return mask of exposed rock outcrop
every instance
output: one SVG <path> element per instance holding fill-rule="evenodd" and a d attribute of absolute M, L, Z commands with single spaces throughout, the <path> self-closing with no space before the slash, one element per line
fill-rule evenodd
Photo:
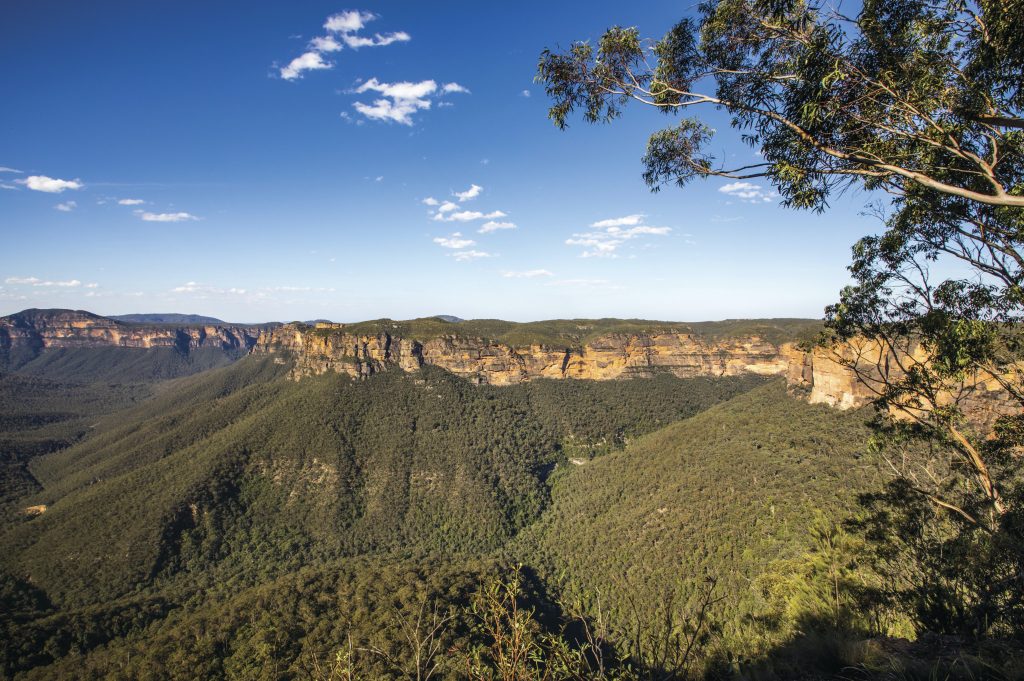
<path fill-rule="evenodd" d="M 274 355 L 277 362 L 293 361 L 292 379 L 333 371 L 359 378 L 390 370 L 413 372 L 425 365 L 436 366 L 478 384 L 513 385 L 540 378 L 606 380 L 646 377 L 665 372 L 684 378 L 703 376 L 733 376 L 746 373 L 785 377 L 791 389 L 805 393 L 809 401 L 843 409 L 861 407 L 877 397 L 887 378 L 899 378 L 904 361 L 886 353 L 875 343 L 855 340 L 835 348 L 802 349 L 795 341 L 746 333 L 712 335 L 686 332 L 686 325 L 667 325 L 626 333 L 603 333 L 560 345 L 537 343 L 517 345 L 454 331 L 417 338 L 402 335 L 399 323 L 382 327 L 400 329 L 394 333 L 376 328 L 372 333 L 355 333 L 346 325 L 330 323 L 246 326 L 227 324 L 145 324 L 124 322 L 77 310 L 27 310 L 0 319 L 0 369 L 17 367 L 49 349 L 102 347 L 143 348 L 174 348 L 185 355 L 200 348 L 215 348 L 237 355 L 247 352 Z M 986 422 L 1017 409 L 993 375 L 969 377 L 965 393 L 961 385 L 960 404 Z M 938 396 L 941 404 L 952 399 L 952 393 Z"/>
<path fill-rule="evenodd" d="M 413 372 L 425 364 L 436 366 L 480 384 L 511 385 L 539 378 L 604 380 L 651 376 L 659 372 L 668 372 L 680 377 L 711 376 L 729 376 L 742 374 L 783 375 L 790 369 L 790 356 L 798 352 L 792 344 L 776 345 L 755 336 L 710 341 L 693 334 L 673 333 L 607 334 L 576 347 L 553 347 L 537 344 L 519 347 L 488 339 L 449 335 L 421 340 L 397 337 L 387 333 L 356 335 L 323 326 L 311 329 L 295 325 L 285 325 L 263 333 L 253 352 L 259 353 L 287 353 L 295 358 L 294 378 L 334 371 L 356 377 L 362 377 L 393 369 Z"/>
<path fill-rule="evenodd" d="M 709 337 L 693 333 L 664 332 L 612 333 L 597 336 L 576 346 L 560 347 L 538 344 L 516 346 L 493 340 L 449 334 L 423 339 L 404 338 L 384 331 L 372 335 L 349 333 L 344 325 L 322 324 L 313 328 L 295 324 L 269 329 L 262 334 L 252 352 L 294 358 L 293 379 L 332 371 L 362 378 L 386 370 L 416 371 L 424 365 L 436 366 L 479 384 L 510 385 L 541 378 L 606 380 L 648 377 L 663 371 L 684 378 L 703 376 L 730 376 L 751 373 L 767 376 L 784 376 L 792 390 L 804 393 L 809 401 L 841 409 L 862 407 L 877 398 L 887 379 L 899 379 L 904 362 L 884 352 L 876 343 L 855 340 L 834 348 L 804 349 L 794 341 L 772 342 L 756 335 Z M 974 420 L 991 423 L 997 416 L 1018 410 L 993 376 L 975 376 L 959 387 L 960 403 Z M 953 400 L 951 392 L 940 396 L 940 403 Z"/>
<path fill-rule="evenodd" d="M 118 321 L 83 311 L 30 309 L 0 319 L 0 368 L 28 361 L 46 349 L 116 346 L 126 348 L 175 348 L 185 354 L 197 349 L 210 347 L 224 350 L 246 352 L 254 346 L 264 327 L 221 324 L 209 325 L 138 324 Z"/>
<path fill-rule="evenodd" d="M 833 347 L 817 347 L 805 353 L 800 361 L 794 358 L 787 376 L 790 385 L 807 390 L 809 401 L 843 409 L 860 407 L 876 399 L 884 393 L 887 385 L 905 378 L 907 369 L 915 365 L 928 365 L 928 355 L 922 347 L 913 344 L 899 355 L 878 341 L 856 338 Z M 946 389 L 937 391 L 933 404 L 922 404 L 925 409 L 947 406 L 955 402 L 972 422 L 991 425 L 999 416 L 1020 412 L 1020 403 L 1011 398 L 995 375 L 977 371 L 965 375 L 962 381 L 949 383 Z M 906 410 L 917 411 L 906 402 L 902 402 L 905 409 L 891 409 L 896 417 L 908 417 Z"/>

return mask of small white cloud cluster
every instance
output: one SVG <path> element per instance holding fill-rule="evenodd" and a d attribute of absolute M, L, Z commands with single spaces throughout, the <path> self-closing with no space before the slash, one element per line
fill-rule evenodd
<path fill-rule="evenodd" d="M 81 190 L 85 185 L 80 179 L 70 180 L 55 178 L 44 175 L 31 175 L 21 179 L 14 180 L 14 182 L 25 187 L 30 190 L 46 193 L 58 194 L 68 190 Z M 135 209 L 134 213 L 143 221 L 169 223 L 196 220 L 201 219 L 196 216 L 186 212 L 178 212 L 156 213 Z M 54 206 L 55 210 L 67 213 L 73 212 L 79 205 L 75 200 L 61 201 Z M 124 206 L 136 206 L 144 204 L 144 200 L 136 198 L 122 198 L 117 200 L 117 204 Z M 20 174 L 22 171 L 0 165 L 0 172 Z M 100 205 L 106 204 L 108 199 L 101 199 L 96 202 Z M 0 185 L 6 189 L 17 189 L 13 185 Z"/>
<path fill-rule="evenodd" d="M 492 220 L 487 221 L 478 229 L 478 233 L 485 234 L 501 230 L 505 230 L 516 229 L 516 224 L 511 222 L 500 222 Z"/>
<path fill-rule="evenodd" d="M 463 238 L 462 232 L 454 232 L 448 237 L 438 237 L 433 239 L 434 242 L 445 248 L 454 249 L 462 249 L 476 244 L 475 240 Z"/>
<path fill-rule="evenodd" d="M 4 283 L 10 285 L 55 288 L 77 288 L 82 286 L 82 282 L 78 279 L 62 280 L 44 280 L 37 277 L 17 277 L 14 276 L 5 278 Z M 98 284 L 87 284 L 85 288 L 96 288 Z"/>
<path fill-rule="evenodd" d="M 184 293 L 191 294 L 201 299 L 213 295 L 223 295 L 227 294 L 234 295 L 246 295 L 247 289 L 234 287 L 228 288 L 221 288 L 203 284 L 194 281 L 190 281 L 180 286 L 175 287 L 170 291 L 173 293 Z"/>
<path fill-rule="evenodd" d="M 627 216 L 602 220 L 592 223 L 589 231 L 573 234 L 565 243 L 570 246 L 584 247 L 581 257 L 587 258 L 596 257 L 613 258 L 618 257 L 618 249 L 626 243 L 643 236 L 667 236 L 673 229 L 669 227 L 644 225 L 646 216 L 639 213 Z"/>
<path fill-rule="evenodd" d="M 159 213 L 154 213 L 140 210 L 136 210 L 135 213 L 141 220 L 149 222 L 172 223 L 187 221 L 192 221 L 199 220 L 198 217 L 187 212 Z"/>
<path fill-rule="evenodd" d="M 464 261 L 492 257 L 493 254 L 486 252 L 468 248 L 477 244 L 474 240 L 466 238 L 459 232 L 455 232 L 447 237 L 438 237 L 433 239 L 433 241 L 444 248 L 453 250 L 448 255 L 452 257 L 457 261 Z"/>
<path fill-rule="evenodd" d="M 483 189 L 481 186 L 475 184 L 471 184 L 470 188 L 462 192 L 453 192 L 453 195 L 457 198 L 459 202 L 463 202 L 477 198 L 482 193 Z"/>
<path fill-rule="evenodd" d="M 419 111 L 429 110 L 435 97 L 458 93 L 469 93 L 468 89 L 457 83 L 451 82 L 440 85 L 432 79 L 418 82 L 407 82 L 385 83 L 375 78 L 370 78 L 351 91 L 355 94 L 362 94 L 372 91 L 381 95 L 371 103 L 355 102 L 353 106 L 357 112 L 371 120 L 388 121 L 411 126 L 413 122 L 412 115 Z"/>
<path fill-rule="evenodd" d="M 280 77 L 285 80 L 295 80 L 301 78 L 305 71 L 332 69 L 334 64 L 324 59 L 324 55 L 342 50 L 344 45 L 355 50 L 364 47 L 378 47 L 411 40 L 410 34 L 400 31 L 384 34 L 376 33 L 372 36 L 358 35 L 367 23 L 379 17 L 367 11 L 351 10 L 329 16 L 323 26 L 328 34 L 313 38 L 307 46 L 307 51 L 290 61 L 286 66 L 279 68 Z"/>
<path fill-rule="evenodd" d="M 80 189 L 85 185 L 79 180 L 66 180 L 54 178 L 42 175 L 31 175 L 24 179 L 15 180 L 16 183 L 24 186 L 31 190 L 48 193 L 61 193 L 67 190 L 76 190 Z"/>
<path fill-rule="evenodd" d="M 467 190 L 461 191 L 452 191 L 451 195 L 454 200 L 440 200 L 432 196 L 422 199 L 422 203 L 429 207 L 428 213 L 433 221 L 444 222 L 458 222 L 467 223 L 479 221 L 486 221 L 476 230 L 478 234 L 487 234 L 498 231 L 517 229 L 516 223 L 506 221 L 497 221 L 508 216 L 504 211 L 496 210 L 487 212 L 475 210 L 466 210 L 460 204 L 476 199 L 483 194 L 485 188 L 472 182 Z M 491 252 L 472 250 L 468 248 L 477 244 L 474 240 L 465 238 L 460 232 L 455 232 L 446 237 L 437 237 L 433 241 L 444 248 L 456 250 L 449 254 L 458 261 L 464 261 L 492 257 Z"/>
<path fill-rule="evenodd" d="M 434 221 L 449 222 L 471 222 L 481 220 L 488 220 L 477 231 L 482 234 L 505 229 L 515 229 L 516 225 L 511 222 L 495 222 L 495 220 L 507 217 L 506 213 L 500 210 L 485 212 L 473 210 L 462 210 L 459 204 L 479 197 L 484 191 L 483 187 L 472 183 L 466 191 L 454 191 L 450 193 L 458 202 L 447 200 L 441 201 L 433 197 L 428 197 L 422 200 L 422 203 L 430 207 L 429 213 Z"/>
<path fill-rule="evenodd" d="M 748 182 L 739 181 L 727 184 L 719 188 L 719 192 L 723 193 L 749 203 L 769 203 L 773 201 L 776 196 L 772 191 L 766 190 L 759 185 Z"/>

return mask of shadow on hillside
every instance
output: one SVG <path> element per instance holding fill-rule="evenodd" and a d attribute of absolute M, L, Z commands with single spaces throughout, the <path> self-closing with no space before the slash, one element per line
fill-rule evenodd
<path fill-rule="evenodd" d="M 720 655 L 712 658 L 703 677 L 708 680 L 777 681 L 815 681 L 819 680 L 854 681 L 1018 681 L 1024 678 L 1024 644 L 1020 641 L 990 639 L 982 642 L 971 642 L 961 637 L 926 634 L 913 641 L 907 639 L 869 636 L 864 632 L 836 630 L 826 618 L 806 617 L 798 625 L 798 635 L 754 660 L 741 661 Z"/>

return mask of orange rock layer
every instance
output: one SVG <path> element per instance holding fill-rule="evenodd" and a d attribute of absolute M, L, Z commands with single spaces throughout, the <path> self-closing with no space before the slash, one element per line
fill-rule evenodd
<path fill-rule="evenodd" d="M 790 387 L 806 395 L 807 400 L 841 409 L 858 408 L 877 398 L 886 378 L 898 378 L 897 363 L 887 361 L 884 351 L 868 342 L 853 342 L 836 348 L 805 351 L 792 342 L 776 344 L 754 335 L 715 339 L 685 333 L 611 334 L 594 339 L 579 347 L 562 348 L 539 345 L 516 347 L 492 340 L 451 335 L 421 340 L 400 337 L 389 334 L 357 335 L 338 329 L 286 325 L 264 331 L 252 352 L 294 359 L 293 380 L 332 371 L 360 378 L 388 370 L 415 371 L 426 365 L 436 366 L 478 384 L 513 385 L 540 378 L 606 380 L 648 377 L 664 371 L 681 378 L 751 374 L 785 377 Z M 991 376 L 975 377 L 962 404 L 980 420 L 990 422 L 998 415 L 1014 411 L 1016 406 Z"/>

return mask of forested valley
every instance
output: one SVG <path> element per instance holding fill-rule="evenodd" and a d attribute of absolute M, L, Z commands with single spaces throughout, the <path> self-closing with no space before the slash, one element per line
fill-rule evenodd
<path fill-rule="evenodd" d="M 667 374 L 626 381 L 541 380 L 505 387 L 477 386 L 437 368 L 383 373 L 361 380 L 333 374 L 288 381 L 288 364 L 257 356 L 174 378 L 138 372 L 141 362 L 167 363 L 161 353 L 135 356 L 122 378 L 64 369 L 90 361 L 91 348 L 2 376 L 7 452 L 2 549 L 3 671 L 11 678 L 567 678 L 826 677 L 852 669 L 868 678 L 892 664 L 912 678 L 942 669 L 954 675 L 1013 668 L 1012 648 L 981 657 L 964 636 L 976 596 L 967 590 L 930 603 L 921 589 L 947 578 L 942 564 L 911 566 L 872 534 L 867 496 L 884 492 L 888 478 L 866 454 L 872 409 L 846 412 L 808 403 L 778 380 L 755 376 L 679 379 Z M 956 641 L 955 658 L 902 645 L 937 619 L 949 628 L 938 633 Z M 921 518 L 920 541 L 942 528 L 940 520 Z M 999 621 L 1020 615 L 1012 603 Z"/>

